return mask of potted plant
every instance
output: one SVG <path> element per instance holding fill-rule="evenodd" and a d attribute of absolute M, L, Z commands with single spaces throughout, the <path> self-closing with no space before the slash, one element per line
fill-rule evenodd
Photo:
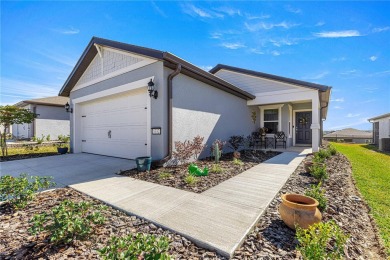
<path fill-rule="evenodd" d="M 66 154 L 68 152 L 68 148 L 67 145 L 70 139 L 70 137 L 68 136 L 63 135 L 59 135 L 58 138 L 59 142 L 57 144 L 57 149 L 58 153 L 62 154 Z"/>
<path fill-rule="evenodd" d="M 302 228 L 307 228 L 311 225 L 315 223 L 319 223 L 321 221 L 322 217 L 321 213 L 317 207 L 319 204 L 319 202 L 313 198 L 307 196 L 296 194 L 284 194 L 281 196 L 282 202 L 279 207 L 279 212 L 282 219 L 285 224 L 290 228 L 295 230 L 295 227 L 298 226 Z"/>
<path fill-rule="evenodd" d="M 269 128 L 264 127 L 260 128 L 260 134 L 263 140 L 265 138 L 267 131 L 268 133 L 268 129 Z"/>

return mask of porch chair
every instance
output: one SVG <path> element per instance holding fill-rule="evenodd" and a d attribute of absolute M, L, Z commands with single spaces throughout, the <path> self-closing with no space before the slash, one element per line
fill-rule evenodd
<path fill-rule="evenodd" d="M 284 149 L 286 149 L 286 144 L 287 138 L 284 132 L 283 131 L 279 131 L 281 132 L 277 132 L 274 136 L 275 144 L 275 150 L 277 147 L 277 143 L 282 143 Z"/>

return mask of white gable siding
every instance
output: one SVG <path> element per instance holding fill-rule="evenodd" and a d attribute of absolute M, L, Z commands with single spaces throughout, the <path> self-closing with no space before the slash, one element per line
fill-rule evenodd
<path fill-rule="evenodd" d="M 231 83 L 252 94 L 268 92 L 288 90 L 296 89 L 300 89 L 300 87 L 274 81 L 244 74 L 230 71 L 222 69 L 215 73 L 215 75 L 225 80 L 226 81 Z"/>
<path fill-rule="evenodd" d="M 141 67 L 151 64 L 156 61 L 151 59 L 137 55 L 105 47 L 100 47 L 100 51 L 102 55 L 102 58 L 98 53 L 94 58 L 75 86 L 72 90 L 73 91 L 77 90 L 96 83 L 116 76 Z"/>

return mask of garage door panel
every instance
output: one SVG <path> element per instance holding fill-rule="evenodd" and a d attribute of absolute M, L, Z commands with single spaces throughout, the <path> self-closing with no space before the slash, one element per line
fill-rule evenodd
<path fill-rule="evenodd" d="M 147 121 L 148 116 L 147 101 L 148 98 L 146 90 L 142 91 L 137 91 L 133 93 L 122 94 L 118 96 L 93 101 L 82 105 L 81 110 L 82 115 L 81 122 L 81 127 L 82 147 L 83 152 L 133 159 L 140 156 L 144 156 L 148 155 Z"/>

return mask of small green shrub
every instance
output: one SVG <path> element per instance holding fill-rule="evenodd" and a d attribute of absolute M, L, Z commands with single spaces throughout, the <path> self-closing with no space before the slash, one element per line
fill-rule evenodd
<path fill-rule="evenodd" d="M 34 135 L 31 139 L 31 141 L 36 142 L 37 139 Z"/>
<path fill-rule="evenodd" d="M 324 211 L 326 208 L 327 204 L 327 200 L 325 196 L 325 189 L 321 188 L 322 183 L 321 182 L 317 184 L 319 185 L 311 185 L 309 189 L 305 191 L 305 195 L 311 197 L 315 199 L 319 202 L 318 208 L 320 211 Z"/>
<path fill-rule="evenodd" d="M 213 165 L 210 170 L 210 172 L 215 173 L 221 173 L 223 172 L 223 168 L 218 164 L 213 164 Z"/>
<path fill-rule="evenodd" d="M 158 178 L 161 179 L 166 179 L 171 177 L 173 175 L 171 173 L 167 172 L 163 172 L 159 173 L 159 174 Z"/>
<path fill-rule="evenodd" d="M 235 165 L 242 166 L 244 164 L 241 160 L 237 158 L 233 158 L 233 164 Z"/>
<path fill-rule="evenodd" d="M 328 153 L 332 156 L 336 155 L 337 154 L 337 150 L 333 145 L 329 145 L 328 149 Z"/>
<path fill-rule="evenodd" d="M 33 200 L 37 191 L 55 186 L 55 183 L 51 181 L 52 177 L 29 176 L 23 173 L 18 177 L 14 177 L 7 175 L 1 176 L 0 181 L 0 200 L 4 201 L 8 200 L 11 206 L 17 209 L 24 208 L 28 203 L 28 202 Z"/>
<path fill-rule="evenodd" d="M 69 200 L 66 200 L 61 202 L 58 206 L 54 207 L 49 213 L 45 212 L 34 216 L 30 221 L 34 225 L 28 230 L 33 234 L 44 232 L 48 232 L 50 237 L 50 241 L 56 244 L 69 243 L 76 239 L 84 239 L 90 234 L 91 234 L 95 225 L 102 225 L 106 220 L 100 211 L 107 208 L 104 206 L 98 206 L 91 204 L 93 203 L 85 202 L 75 203 Z"/>
<path fill-rule="evenodd" d="M 113 259 L 117 260 L 122 259 L 151 259 L 159 259 L 163 260 L 167 259 L 171 259 L 168 253 L 169 246 L 169 242 L 168 238 L 164 236 L 160 237 L 156 237 L 155 235 L 145 235 L 139 233 L 135 235 L 129 235 L 126 237 L 112 237 L 107 246 L 97 251 L 104 260 Z"/>
<path fill-rule="evenodd" d="M 46 136 L 46 141 L 48 141 L 48 143 L 51 139 L 50 134 Z"/>
<path fill-rule="evenodd" d="M 35 136 L 37 144 L 42 144 L 45 139 L 45 136 L 43 135 L 40 137 L 42 138 L 36 137 Z"/>
<path fill-rule="evenodd" d="M 340 228 L 333 220 L 323 223 L 318 223 L 311 225 L 308 229 L 304 229 L 297 227 L 296 233 L 296 237 L 299 243 L 297 249 L 302 255 L 303 259 L 342 259 L 344 252 L 344 247 L 347 240 L 348 236 L 344 234 Z"/>
<path fill-rule="evenodd" d="M 185 178 L 184 180 L 187 184 L 191 186 L 195 185 L 198 181 L 197 177 L 192 175 L 188 174 Z"/>
<path fill-rule="evenodd" d="M 317 180 L 322 181 L 326 180 L 328 177 L 327 171 L 326 170 L 326 166 L 323 164 L 315 164 L 311 167 L 310 168 L 310 174 L 317 179 Z"/>
<path fill-rule="evenodd" d="M 57 146 L 61 148 L 61 147 L 65 146 L 69 143 L 70 139 L 70 136 L 60 135 L 59 134 L 58 139 L 59 143 L 57 143 Z"/>
<path fill-rule="evenodd" d="M 320 149 L 318 153 L 316 153 L 316 157 L 317 156 L 321 158 L 324 160 L 330 157 L 330 154 L 328 150 L 326 149 Z"/>

